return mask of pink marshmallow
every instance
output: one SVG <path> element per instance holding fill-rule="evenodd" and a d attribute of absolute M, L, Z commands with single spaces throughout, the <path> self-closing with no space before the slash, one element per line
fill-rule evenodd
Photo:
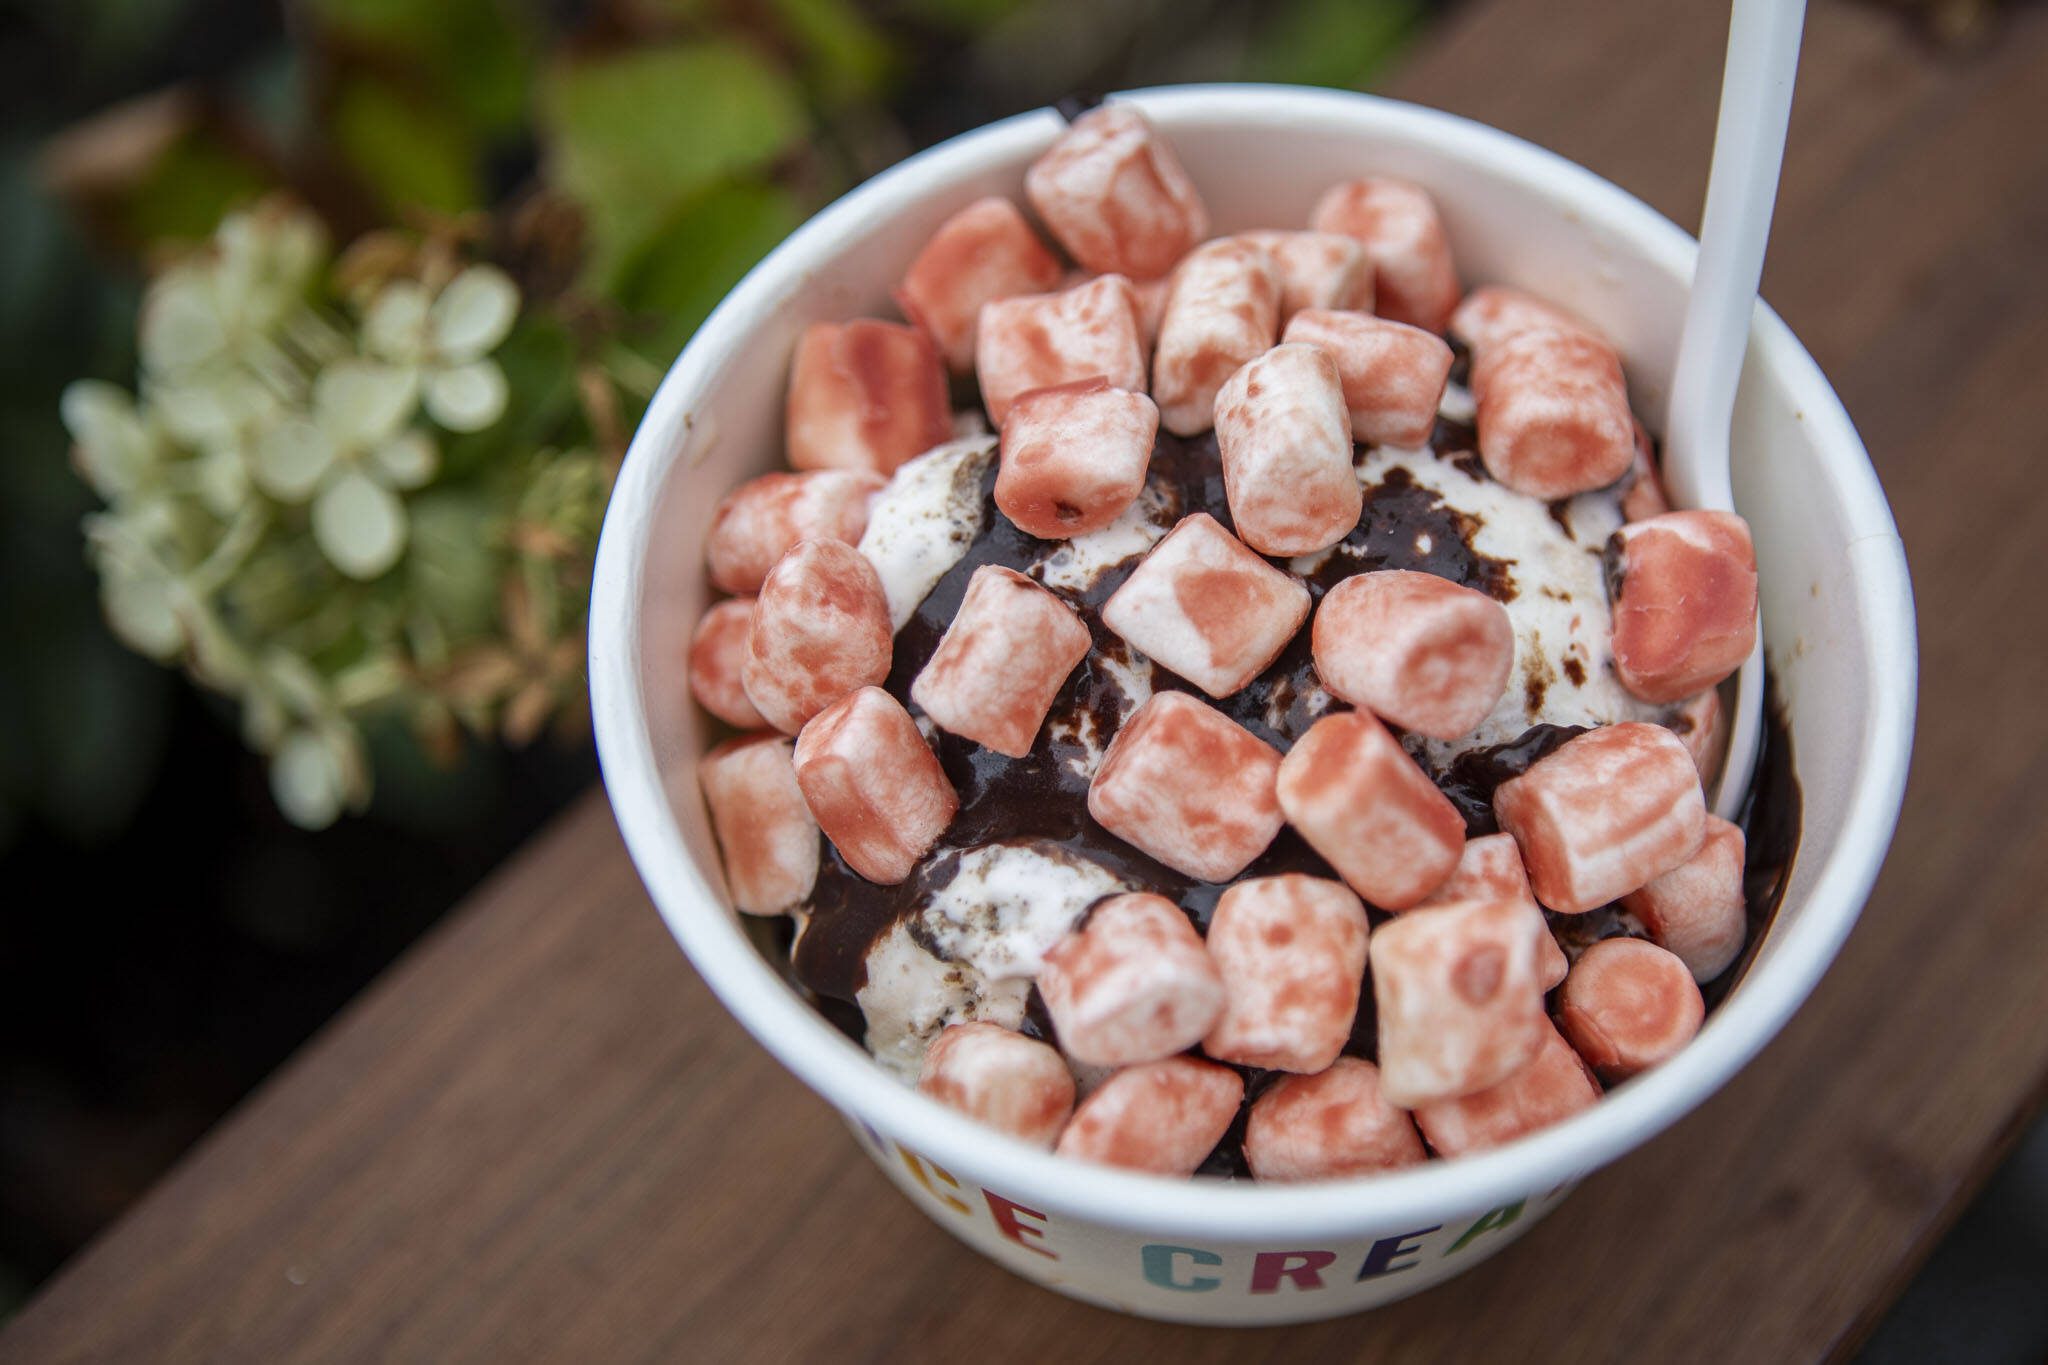
<path fill-rule="evenodd" d="M 1481 354 L 1472 367 L 1472 385 L 1476 400 L 1479 453 L 1489 474 L 1509 487 L 1539 499 L 1554 500 L 1613 484 L 1629 472 L 1635 457 L 1634 422 L 1619 358 L 1608 344 L 1583 332 L 1548 330 L 1518 333 Z"/>
<path fill-rule="evenodd" d="M 1167 1176 L 1190 1176 L 1222 1139 L 1242 1104 L 1243 1084 L 1235 1071 L 1184 1055 L 1120 1069 L 1083 1101 L 1059 1139 L 1056 1150 L 1059 1156 Z"/>
<path fill-rule="evenodd" d="M 894 294 L 905 315 L 932 337 L 949 369 L 963 373 L 973 368 L 978 317 L 982 305 L 997 299 L 1047 292 L 1060 283 L 1064 273 L 1061 262 L 1042 244 L 1015 204 L 997 195 L 977 200 L 947 219 L 920 250 Z"/>
<path fill-rule="evenodd" d="M 1315 345 L 1329 354 L 1336 365 L 1355 443 L 1418 449 L 1429 444 L 1454 357 L 1451 348 L 1435 333 L 1362 313 L 1310 309 L 1296 314 L 1286 327 L 1285 342 Z"/>
<path fill-rule="evenodd" d="M 1018 572 L 995 565 L 983 565 L 972 575 L 958 611 L 927 664 L 911 684 L 911 697 L 940 728 L 1014 758 L 1028 755 L 1056 695 L 1092 645 L 1089 629 L 1064 601 Z"/>
<path fill-rule="evenodd" d="M 1091 271 L 1122 273 L 1137 281 L 1163 276 L 1208 233 L 1208 216 L 1198 193 L 1169 144 L 1133 106 L 1110 103 L 1082 115 L 1029 168 L 1024 179 L 1027 197 L 1052 234 L 1076 261 Z"/>
<path fill-rule="evenodd" d="M 1014 400 L 1031 391 L 1099 378 L 1112 388 L 1135 392 L 1146 389 L 1145 361 L 1137 322 L 1137 301 L 1128 278 L 1106 274 L 1060 292 L 996 300 L 983 306 L 978 329 L 976 369 L 985 405 L 992 422 L 1001 427 Z"/>
<path fill-rule="evenodd" d="M 1198 247 L 1178 265 L 1160 321 L 1153 359 L 1151 394 L 1159 406 L 1161 425 L 1176 435 L 1193 436 L 1214 424 L 1217 393 L 1235 372 L 1273 347 L 1278 331 L 1279 286 L 1267 254 L 1241 239 L 1223 238 Z"/>
<path fill-rule="evenodd" d="M 1503 286 L 1485 286 L 1468 293 L 1450 317 L 1449 330 L 1465 342 L 1474 358 L 1521 334 L 1534 331 L 1557 330 L 1580 332 L 1604 341 L 1597 330 L 1566 309 L 1525 291 Z"/>
<path fill-rule="evenodd" d="M 1317 202 L 1310 219 L 1311 229 L 1351 236 L 1362 243 L 1375 268 L 1376 311 L 1382 316 L 1435 333 L 1443 332 L 1461 293 L 1449 243 L 1434 200 L 1418 186 L 1390 178 L 1365 178 L 1336 185 Z"/>
<path fill-rule="evenodd" d="M 1635 696 L 1650 702 L 1675 702 L 1718 684 L 1746 662 L 1755 644 L 1758 597 L 1756 561 L 1747 523 L 1733 512 L 1685 510 L 1626 525 L 1617 534 L 1620 557 L 1619 585 L 1613 605 L 1614 664 L 1622 684 Z"/>
<path fill-rule="evenodd" d="M 698 762 L 698 776 L 722 854 L 728 890 L 735 908 L 751 915 L 783 914 L 809 898 L 820 864 L 819 830 L 799 790 L 792 764 L 792 744 L 785 736 L 755 733 L 718 744 Z"/>
<path fill-rule="evenodd" d="M 714 604 L 700 620 L 691 640 L 687 660 L 688 683 L 693 696 L 708 712 L 735 728 L 746 730 L 761 728 L 767 723 L 744 692 L 742 673 L 752 625 L 753 598 L 733 598 Z"/>
<path fill-rule="evenodd" d="M 1353 889 L 1376 906 L 1395 911 L 1414 905 L 1443 882 L 1458 864 L 1466 828 L 1457 810 L 1378 720 L 1366 712 L 1342 712 L 1319 718 L 1285 756 L 1277 779 L 1277 797 L 1287 819 Z"/>
<path fill-rule="evenodd" d="M 1224 985 L 1201 937 L 1178 905 L 1150 892 L 1113 896 L 1094 907 L 1084 924 L 1048 951 L 1037 984 L 1064 1051 L 1077 1062 L 1093 1066 L 1122 1066 L 1158 1060 L 1186 1050 L 1205 1036 L 1225 1006 Z"/>
<path fill-rule="evenodd" d="M 812 815 L 848 865 L 866 880 L 891 885 L 904 881 L 943 834 L 957 810 L 959 799 L 909 713 L 888 693 L 872 685 L 853 692 L 812 719 L 797 738 L 794 754 L 796 779 Z"/>
<path fill-rule="evenodd" d="M 1366 959 L 1369 921 L 1357 897 L 1339 882 L 1297 874 L 1249 879 L 1230 886 L 1219 899 L 1208 930 L 1207 947 L 1224 983 L 1226 1003 L 1223 1012 L 1202 1041 L 1203 1051 L 1220 1061 L 1307 1074 L 1324 1070 L 1338 1057 L 1354 1025 Z"/>
<path fill-rule="evenodd" d="M 1033 536 L 1062 540 L 1107 526 L 1131 505 L 1142 491 L 1159 423 L 1159 412 L 1149 396 L 1109 387 L 1100 377 L 1026 393 L 1012 404 L 1002 426 L 999 471 L 994 492 L 997 505 L 1012 522 Z"/>
<path fill-rule="evenodd" d="M 1311 596 L 1300 582 L 1250 551 L 1206 513 L 1193 513 L 1158 543 L 1102 607 L 1102 623 L 1140 652 L 1218 699 L 1237 693 L 1272 663 L 1308 616 Z"/>
<path fill-rule="evenodd" d="M 1683 863 L 1699 849 L 1705 830 L 1705 808 L 1697 770 L 1682 743 L 1665 727 L 1626 721 L 1578 735 L 1496 790 L 1493 808 L 1502 828 L 1515 837 L 1537 899 L 1550 910 L 1578 914 L 1619 899 Z"/>
<path fill-rule="evenodd" d="M 871 499 L 887 482 L 881 475 L 864 470 L 833 469 L 802 473 L 776 472 L 754 478 L 734 489 L 716 507 L 706 539 L 706 556 L 712 582 L 724 591 L 740 595 L 756 594 L 775 563 L 795 544 L 806 539 L 835 540 L 857 546 L 865 528 Z"/>
<path fill-rule="evenodd" d="M 1485 593 L 1424 572 L 1388 569 L 1353 575 L 1329 590 L 1318 607 L 1312 631 L 1312 653 L 1318 677 L 1330 692 L 1411 731 L 1449 741 L 1471 732 L 1490 714 L 1505 691 L 1515 654 L 1515 635 L 1505 607 Z"/>
<path fill-rule="evenodd" d="M 1547 992 L 1565 980 L 1570 962 L 1552 934 L 1530 887 L 1518 848 L 1510 835 L 1500 833 L 1467 840 L 1456 869 L 1437 889 L 1412 909 L 1458 904 L 1470 900 L 1518 899 L 1527 905 L 1532 934 L 1537 944 L 1537 975 L 1541 988 Z"/>
<path fill-rule="evenodd" d="M 837 540 L 805 540 L 790 549 L 770 572 L 756 600 L 741 676 L 747 697 L 771 726 L 792 733 L 820 711 L 858 687 L 883 681 L 889 672 L 894 642 L 886 599 L 877 572 L 856 549 Z"/>
<path fill-rule="evenodd" d="M 1689 969 L 1678 957 L 1653 943 L 1631 938 L 1614 938 L 1597 942 L 1580 955 L 1562 987 L 1558 1020 L 1560 1030 L 1585 1062 L 1610 1083 L 1628 1079 L 1671 1059 L 1696 1035 L 1705 1013 L 1702 996 Z"/>
<path fill-rule="evenodd" d="M 1264 251 L 1271 261 L 1280 287 L 1280 320 L 1282 324 L 1305 309 L 1357 311 L 1368 315 L 1373 309 L 1373 265 L 1359 240 L 1339 234 L 1303 231 L 1260 230 L 1238 234 L 1238 238 Z"/>
<path fill-rule="evenodd" d="M 1406 1107 L 1472 1094 L 1504 1080 L 1529 1061 L 1539 1047 L 1545 1022 L 1542 987 L 1537 976 L 1537 955 L 1525 901 L 1504 899 L 1432 907 L 1386 922 L 1373 933 L 1370 952 L 1377 1011 L 1382 1090 L 1390 1102 Z"/>
<path fill-rule="evenodd" d="M 1494 1148 L 1557 1123 L 1597 1103 L 1601 1092 L 1581 1059 L 1547 1019 L 1540 1020 L 1540 1045 L 1529 1063 L 1495 1086 L 1466 1097 L 1421 1105 L 1414 1111 L 1418 1125 L 1438 1155 L 1448 1158 Z"/>
<path fill-rule="evenodd" d="M 1296 343 L 1275 347 L 1231 375 L 1215 398 L 1215 424 L 1228 504 L 1238 537 L 1261 554 L 1284 556 L 1309 554 L 1338 543 L 1359 523 L 1364 494 L 1354 471 L 1349 418 L 1335 361 L 1320 348 Z"/>
<path fill-rule="evenodd" d="M 1722 975 L 1740 955 L 1747 935 L 1747 905 L 1744 887 L 1745 839 L 1740 827 L 1709 813 L 1701 846 L 1689 859 L 1623 898 L 1623 906 L 1641 922 L 1653 940 L 1683 961 L 1701 984 Z"/>
<path fill-rule="evenodd" d="M 1155 694 L 1125 721 L 1104 756 L 1088 790 L 1088 812 L 1105 829 L 1178 872 L 1204 881 L 1221 882 L 1236 876 L 1270 844 L 1284 822 L 1273 791 L 1280 760 L 1273 748 L 1227 717 L 1185 693 L 1168 691 Z"/>
<path fill-rule="evenodd" d="M 1417 1165 L 1428 1157 L 1410 1114 L 1387 1101 L 1381 1091 L 1379 1069 L 1369 1061 L 1341 1056 L 1328 1069 L 1317 1074 L 1283 1076 L 1255 1100 L 1249 1112 L 1244 1141 L 1245 1156 L 1255 1178 L 1262 1181 L 1303 1181 L 1336 1179 Z"/>
<path fill-rule="evenodd" d="M 818 323 L 807 328 L 798 343 L 787 395 L 786 440 L 789 463 L 797 470 L 852 469 L 886 475 L 906 461 L 947 440 L 952 431 L 944 368 L 929 336 L 912 327 L 861 318 L 844 324 Z"/>
<path fill-rule="evenodd" d="M 1072 1114 L 1075 1097 L 1074 1078 L 1057 1051 L 1046 1044 L 990 1022 L 977 1021 L 947 1025 L 927 1050 L 917 1088 L 920 1092 L 954 1109 L 1035 1146 L 1051 1149 Z"/>

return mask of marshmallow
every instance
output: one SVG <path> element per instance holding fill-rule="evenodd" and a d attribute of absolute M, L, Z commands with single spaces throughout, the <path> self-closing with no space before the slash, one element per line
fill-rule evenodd
<path fill-rule="evenodd" d="M 1597 942 L 1579 956 L 1561 990 L 1558 1026 L 1583 1060 L 1608 1082 L 1622 1081 L 1669 1060 L 1695 1036 L 1705 1013 L 1701 994 L 1687 965 L 1672 953 L 1652 943 L 1632 938 L 1613 938 Z"/>
<path fill-rule="evenodd" d="M 1367 955 L 1368 921 L 1360 900 L 1339 882 L 1297 874 L 1249 879 L 1232 885 L 1219 898 L 1208 929 L 1207 947 L 1224 984 L 1226 1003 L 1222 1014 L 1202 1040 L 1203 1051 L 1216 1059 L 1241 1065 L 1307 1074 L 1322 1071 L 1335 1061 L 1350 1035 L 1357 1011 Z"/>
<path fill-rule="evenodd" d="M 883 474 L 951 437 L 951 416 L 944 369 L 932 341 L 924 332 L 904 325 L 861 319 L 841 324 L 816 323 L 806 329 L 798 344 L 787 393 L 786 436 L 788 461 L 795 470 L 856 469 Z"/>
<path fill-rule="evenodd" d="M 1173 275 L 1166 275 L 1151 280 L 1133 281 L 1133 294 L 1142 350 L 1148 358 L 1155 348 L 1165 307 L 1172 290 Z"/>
<path fill-rule="evenodd" d="M 805 540 L 792 547 L 770 571 L 757 598 L 741 676 L 747 697 L 773 727 L 792 733 L 824 708 L 859 687 L 884 681 L 890 669 L 893 642 L 886 598 L 875 570 L 857 550 L 837 540 Z"/>
<path fill-rule="evenodd" d="M 1125 721 L 1104 755 L 1088 790 L 1088 812 L 1104 828 L 1177 872 L 1205 881 L 1220 882 L 1235 877 L 1270 844 L 1284 822 L 1273 790 L 1280 760 L 1273 748 L 1230 719 L 1183 692 L 1167 691 L 1154 694 Z"/>
<path fill-rule="evenodd" d="M 1033 1145 L 1051 1149 L 1069 1119 L 1074 1106 L 1075 1084 L 1071 1073 L 1055 1048 L 994 1023 L 978 1021 L 946 1025 L 927 1050 L 916 1088 L 926 1096 Z"/>
<path fill-rule="evenodd" d="M 1254 1177 L 1262 1181 L 1300 1181 L 1343 1178 L 1414 1165 L 1426 1160 L 1426 1151 L 1409 1113 L 1389 1103 L 1381 1093 L 1379 1069 L 1369 1061 L 1343 1056 L 1318 1075 L 1285 1075 L 1258 1097 L 1249 1109 L 1243 1150 Z"/>
<path fill-rule="evenodd" d="M 1518 848 L 1510 835 L 1496 833 L 1467 841 L 1453 874 L 1414 909 L 1456 904 L 1471 900 L 1515 899 L 1526 903 L 1537 948 L 1537 974 L 1540 987 L 1547 992 L 1565 980 L 1570 962 L 1554 937 L 1530 887 Z"/>
<path fill-rule="evenodd" d="M 808 473 L 775 472 L 752 479 L 730 492 L 716 507 L 706 539 L 706 557 L 712 582 L 724 591 L 742 595 L 757 593 L 770 570 L 790 547 L 805 539 L 829 539 L 857 545 L 866 526 L 870 500 L 887 482 L 881 475 L 864 470 L 820 470 Z"/>
<path fill-rule="evenodd" d="M 1638 420 L 1635 424 L 1635 454 L 1632 469 L 1632 480 L 1620 503 L 1624 521 L 1630 523 L 1644 521 L 1671 511 L 1672 507 L 1661 481 L 1650 437 L 1646 430 Z"/>
<path fill-rule="evenodd" d="M 1227 1068 L 1184 1055 L 1118 1070 L 1082 1102 L 1059 1139 L 1055 1152 L 1065 1157 L 1161 1175 L 1188 1176 L 1196 1170 L 1227 1132 L 1243 1100 L 1243 1081 Z"/>
<path fill-rule="evenodd" d="M 1303 309 L 1346 310 L 1370 314 L 1373 306 L 1373 266 L 1359 240 L 1336 233 L 1301 231 L 1261 230 L 1238 234 L 1238 238 L 1264 251 L 1271 261 L 1280 289 L 1280 320 L 1283 325 Z"/>
<path fill-rule="evenodd" d="M 1355 443 L 1415 448 L 1428 446 L 1454 357 L 1451 348 L 1436 333 L 1362 313 L 1313 309 L 1297 313 L 1286 327 L 1284 341 L 1314 345 L 1326 351 L 1336 364 Z"/>
<path fill-rule="evenodd" d="M 1016 759 L 1028 754 L 1056 695 L 1092 645 L 1090 630 L 1064 601 L 1018 572 L 995 565 L 984 565 L 974 571 L 954 619 L 909 691 L 912 699 L 941 728 Z"/>
<path fill-rule="evenodd" d="M 1479 355 L 1472 369 L 1479 451 L 1488 473 L 1508 487 L 1540 499 L 1554 500 L 1613 484 L 1629 471 L 1635 457 L 1634 424 L 1619 358 L 1608 344 L 1583 332 L 1552 329 L 1515 334 Z"/>
<path fill-rule="evenodd" d="M 845 862 L 862 877 L 881 884 L 900 884 L 943 834 L 957 810 L 958 798 L 910 714 L 888 693 L 873 685 L 852 692 L 805 724 L 793 751 L 796 779 L 810 811 Z"/>
<path fill-rule="evenodd" d="M 1187 516 L 1155 546 L 1100 610 L 1103 624 L 1145 656 L 1221 699 L 1242 689 L 1277 657 L 1310 613 L 1310 595 L 1300 581 L 1254 554 L 1205 512 Z"/>
<path fill-rule="evenodd" d="M 1554 912 L 1581 913 L 1614 901 L 1683 863 L 1698 850 L 1704 833 L 1705 808 L 1697 770 L 1683 744 L 1668 729 L 1641 721 L 1601 727 L 1573 738 L 1495 791 L 1493 806 L 1501 827 L 1515 837 L 1537 899 Z"/>
<path fill-rule="evenodd" d="M 1506 1079 L 1535 1056 L 1545 1024 L 1543 991 L 1538 979 L 1536 943 L 1529 926 L 1527 901 L 1510 899 L 1466 901 L 1405 915 L 1382 924 L 1372 935 L 1370 958 L 1377 1011 L 1382 1090 L 1389 1102 L 1406 1107 L 1472 1094 Z"/>
<path fill-rule="evenodd" d="M 1142 491 L 1159 423 L 1158 409 L 1147 395 L 1109 387 L 1100 377 L 1026 393 L 1012 404 L 1002 424 L 1000 467 L 993 494 L 998 507 L 1016 526 L 1041 539 L 1065 539 L 1106 527 L 1131 505 Z"/>
<path fill-rule="evenodd" d="M 1065 1053 L 1076 1062 L 1093 1066 L 1121 1066 L 1157 1060 L 1187 1050 L 1207 1033 L 1225 1006 L 1224 986 L 1217 967 L 1187 915 L 1171 901 L 1150 892 L 1114 896 L 1096 905 L 1083 925 L 1049 950 L 1036 982 Z"/>
<path fill-rule="evenodd" d="M 1505 607 L 1487 594 L 1428 573 L 1406 570 L 1380 570 L 1347 577 L 1326 593 L 1317 610 L 1312 630 L 1312 653 L 1317 675 L 1330 692 L 1408 730 L 1449 741 L 1470 732 L 1490 714 L 1505 690 L 1515 655 L 1515 634 Z"/>
<path fill-rule="evenodd" d="M 1377 314 L 1440 334 L 1459 300 L 1460 290 L 1448 241 L 1434 200 L 1419 186 L 1388 178 L 1365 178 L 1337 185 L 1323 195 L 1312 212 L 1310 225 L 1313 230 L 1342 234 L 1360 240 L 1374 267 Z"/>
<path fill-rule="evenodd" d="M 1505 286 L 1483 286 L 1467 294 L 1449 318 L 1449 331 L 1463 340 L 1475 358 L 1522 333 L 1545 330 L 1576 331 L 1603 341 L 1598 331 L 1572 313 L 1531 293 Z"/>
<path fill-rule="evenodd" d="M 1377 906 L 1393 911 L 1413 906 L 1446 879 L 1459 862 L 1466 826 L 1458 811 L 1387 730 L 1370 713 L 1354 711 L 1323 716 L 1314 723 L 1282 760 L 1277 783 L 1277 798 L 1286 818 L 1355 891 Z"/>
<path fill-rule="evenodd" d="M 1687 749 L 1699 771 L 1703 788 L 1709 786 L 1719 771 L 1725 747 L 1724 716 L 1718 692 L 1710 688 L 1681 703 L 1674 718 L 1667 723 Z"/>
<path fill-rule="evenodd" d="M 1151 394 L 1159 406 L 1161 424 L 1175 435 L 1192 436 L 1206 430 L 1213 424 L 1218 390 L 1236 371 L 1274 346 L 1278 328 L 1279 286 L 1267 254 L 1241 239 L 1224 238 L 1202 245 L 1179 264 L 1161 316 L 1153 358 Z"/>
<path fill-rule="evenodd" d="M 1352 466 L 1353 452 L 1348 414 L 1335 361 L 1318 347 L 1290 343 L 1273 348 L 1232 375 L 1215 398 L 1215 424 L 1228 504 L 1238 536 L 1259 553 L 1278 556 L 1309 555 L 1339 542 L 1359 523 L 1364 494 Z"/>
<path fill-rule="evenodd" d="M 817 826 L 799 789 L 793 769 L 791 741 L 779 735 L 757 734 L 731 739 L 715 747 L 698 762 L 698 776 L 722 854 L 728 890 L 735 908 L 752 915 L 781 914 L 803 903 L 811 893 L 821 860 Z"/>
<path fill-rule="evenodd" d="M 1439 1155 L 1447 1158 L 1493 1148 L 1559 1122 L 1596 1103 L 1601 1092 L 1583 1062 L 1547 1019 L 1540 1019 L 1540 1044 L 1529 1064 L 1493 1087 L 1461 1098 L 1420 1105 L 1414 1116 L 1425 1137 Z"/>
<path fill-rule="evenodd" d="M 753 616 L 753 598 L 736 598 L 716 603 L 703 615 L 692 637 L 687 656 L 687 675 L 691 693 L 706 711 L 739 730 L 759 729 L 767 723 L 744 692 L 742 673 Z"/>
<path fill-rule="evenodd" d="M 893 295 L 907 318 L 930 334 L 949 369 L 963 373 L 973 368 L 978 315 L 983 304 L 998 299 L 1046 292 L 1059 284 L 1064 273 L 1061 263 L 1041 242 L 1015 204 L 997 195 L 979 199 L 948 218 L 934 233 L 911 264 Z"/>
<path fill-rule="evenodd" d="M 1691 858 L 1623 898 L 1623 906 L 1641 922 L 1653 941 L 1681 959 L 1700 983 L 1711 981 L 1731 966 L 1743 949 L 1747 931 L 1747 910 L 1744 886 L 1745 840 L 1740 827 L 1711 814 L 1706 817 L 1706 833 L 1698 851 Z"/>
<path fill-rule="evenodd" d="M 1169 144 L 1136 109 L 1124 104 L 1107 104 L 1080 116 L 1026 172 L 1025 188 L 1028 199 L 1055 238 L 1075 261 L 1091 271 L 1122 273 L 1137 281 L 1161 276 L 1208 234 L 1208 216 L 1198 193 Z"/>
<path fill-rule="evenodd" d="M 1111 387 L 1135 392 L 1146 389 L 1145 359 L 1138 328 L 1136 296 L 1128 279 L 1120 275 L 1103 275 L 1061 292 L 996 300 L 983 306 L 978 328 L 976 370 L 990 420 L 1000 428 L 1016 398 L 1033 390 L 1100 378 Z"/>
<path fill-rule="evenodd" d="M 1685 510 L 1626 525 L 1615 534 L 1619 552 L 1618 586 L 1613 603 L 1613 656 L 1618 677 L 1630 694 L 1649 702 L 1675 702 L 1716 684 L 1743 665 L 1754 648 L 1758 596 L 1756 562 L 1747 523 L 1733 512 Z"/>

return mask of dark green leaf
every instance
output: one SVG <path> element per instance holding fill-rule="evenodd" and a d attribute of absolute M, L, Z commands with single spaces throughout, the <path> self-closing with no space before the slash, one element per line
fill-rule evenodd
<path fill-rule="evenodd" d="M 483 197 L 478 170 L 478 148 L 469 130 L 449 117 L 446 110 L 413 101 L 386 84 L 366 78 L 350 82 L 337 95 L 332 116 L 332 136 L 352 168 L 393 210 L 412 207 L 453 214 L 479 206 Z"/>
<path fill-rule="evenodd" d="M 651 358 L 665 364 L 744 273 L 802 221 L 803 209 L 795 194 L 773 185 L 733 184 L 718 187 L 692 201 L 663 226 L 634 263 L 618 294 L 629 307 L 654 319 L 654 331 L 640 347 Z"/>

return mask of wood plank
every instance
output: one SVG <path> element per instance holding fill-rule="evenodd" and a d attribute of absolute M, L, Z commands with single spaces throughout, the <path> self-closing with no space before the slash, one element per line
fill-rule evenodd
<path fill-rule="evenodd" d="M 1523 1243 L 1440 1290 L 1360 1320 L 1247 1334 L 1162 1327 L 1067 1303 L 968 1254 L 903 1201 L 857 1155 L 832 1115 L 730 1023 L 664 935 L 594 793 L 411 954 L 6 1329 L 7 1360 L 586 1359 L 1113 1359 L 1475 1358 L 1508 1345 L 1530 1358 L 1806 1359 L 1849 1349 L 1975 1185 L 2048 1082 L 2048 1018 L 2037 984 L 2048 928 L 2034 901 L 2048 873 L 2048 723 L 2035 699 L 2048 651 L 2022 586 L 2048 531 L 2036 436 L 2048 427 L 2048 283 L 2047 10 L 2014 6 L 2000 44 L 1966 61 L 1933 58 L 1879 9 L 1820 2 L 1814 11 L 1767 293 L 1840 384 L 1899 510 L 1921 597 L 1925 681 L 1916 771 L 1895 856 L 1841 962 L 1784 1036 L 1702 1111 L 1587 1184 Z M 1720 56 L 1719 6 L 1496 0 L 1467 7 L 1403 70 L 1397 93 L 1484 118 L 1583 160 L 1684 222 L 1696 216 Z"/>

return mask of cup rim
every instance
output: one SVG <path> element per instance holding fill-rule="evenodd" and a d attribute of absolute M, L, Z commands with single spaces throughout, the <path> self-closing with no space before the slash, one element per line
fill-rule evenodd
<path fill-rule="evenodd" d="M 852 190 L 803 225 L 742 278 L 671 365 L 630 444 L 603 526 L 594 573 L 589 632 L 590 696 L 602 775 L 628 849 L 669 929 L 720 1002 L 786 1068 L 838 1109 L 892 1135 L 913 1133 L 917 1153 L 1044 1212 L 1126 1230 L 1192 1237 L 1342 1237 L 1512 1202 L 1576 1180 L 1648 1140 L 1716 1092 L 1779 1031 L 1818 981 L 1853 925 L 1884 858 L 1902 802 L 1913 731 L 1918 648 L 1903 545 L 1867 454 L 1836 394 L 1779 316 L 1760 301 L 1751 350 L 1795 397 L 1851 530 L 1856 604 L 1871 642 L 1862 743 L 1866 780 L 1848 795 L 1843 838 L 1816 878 L 1797 921 L 1773 925 L 1773 945 L 1679 1056 L 1556 1126 L 1488 1152 L 1365 1177 L 1302 1185 L 1175 1180 L 1063 1159 L 988 1128 L 903 1086 L 790 988 L 745 934 L 685 847 L 668 805 L 641 694 L 639 617 L 654 511 L 690 423 L 689 408 L 710 374 L 848 238 L 896 217 L 923 196 L 1000 160 L 1027 158 L 1064 126 L 1054 110 L 1038 109 L 983 126 L 918 153 Z M 1576 209 L 1680 281 L 1690 277 L 1696 242 L 1641 200 L 1575 163 L 1504 131 L 1424 106 L 1353 92 L 1273 85 L 1205 84 L 1151 88 L 1116 94 L 1168 128 L 1184 118 L 1281 128 L 1309 119 L 1429 144 L 1479 175 L 1572 200 Z"/>

